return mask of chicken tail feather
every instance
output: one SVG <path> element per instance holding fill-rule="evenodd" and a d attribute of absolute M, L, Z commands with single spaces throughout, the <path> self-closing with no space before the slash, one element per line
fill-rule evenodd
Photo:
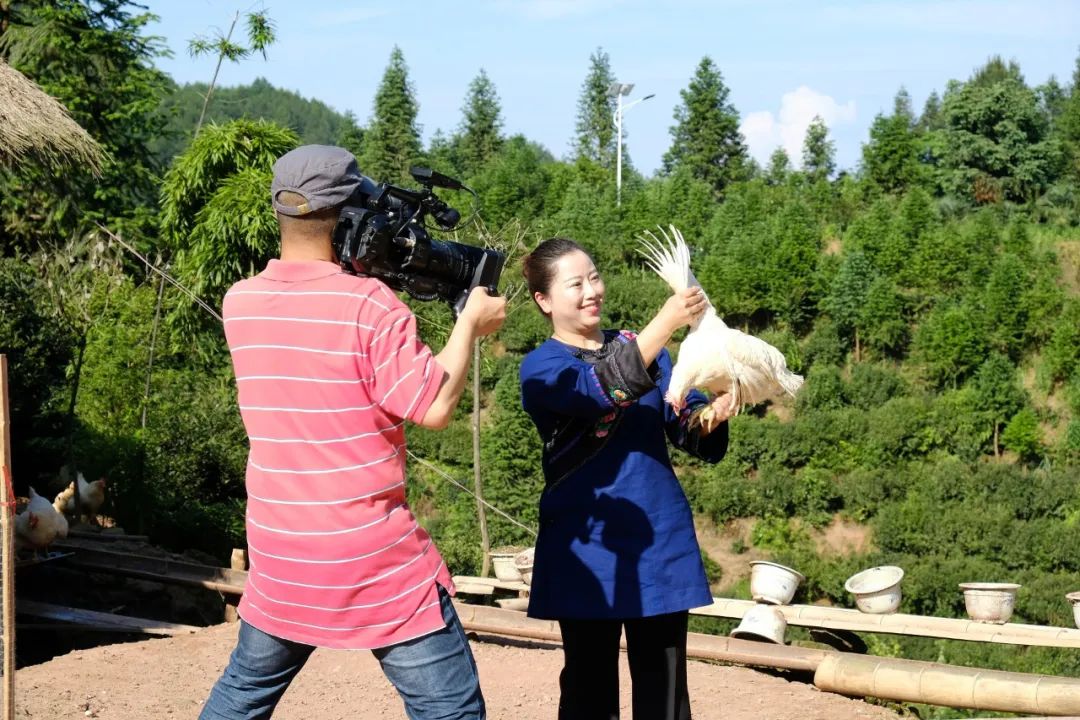
<path fill-rule="evenodd" d="M 650 230 L 645 230 L 639 238 L 642 247 L 639 251 L 646 259 L 646 264 L 655 272 L 676 292 L 700 285 L 690 268 L 690 255 L 689 250 L 679 230 L 670 224 L 671 235 L 661 227 L 657 226 L 663 241 Z"/>
<path fill-rule="evenodd" d="M 794 397 L 799 389 L 804 383 L 804 377 L 786 369 L 782 372 L 777 374 L 777 380 L 780 385 L 790 396 Z"/>

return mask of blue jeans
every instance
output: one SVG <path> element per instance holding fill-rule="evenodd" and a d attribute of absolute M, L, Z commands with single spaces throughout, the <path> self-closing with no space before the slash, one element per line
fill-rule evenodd
<path fill-rule="evenodd" d="M 387 677 L 403 699 L 407 716 L 412 720 L 483 720 L 486 716 L 485 705 L 479 685 L 477 668 L 466 637 L 448 594 L 440 587 L 439 592 L 445 628 L 429 635 L 373 651 Z M 315 647 L 281 639 L 265 633 L 241 621 L 238 643 L 223 674 L 214 686 L 200 716 L 200 720 L 261 720 L 270 717 L 291 682 L 309 658 Z"/>

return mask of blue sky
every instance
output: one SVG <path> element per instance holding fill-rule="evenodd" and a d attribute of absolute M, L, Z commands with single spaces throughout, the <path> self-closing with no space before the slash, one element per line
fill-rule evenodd
<path fill-rule="evenodd" d="M 627 143 L 635 167 L 648 174 L 657 168 L 669 144 L 673 110 L 702 56 L 709 55 L 722 71 L 752 153 L 762 161 L 779 145 L 785 146 L 797 164 L 806 124 L 818 113 L 828 122 L 841 168 L 855 168 L 873 116 L 890 109 L 897 89 L 905 85 L 918 112 L 933 89 L 940 93 L 949 79 L 965 79 L 993 53 L 1017 61 L 1032 87 L 1052 76 L 1069 83 L 1080 47 L 1080 3 L 1072 0 L 838 1 L 720 0 L 459 0 L 455 2 L 354 2 L 321 0 L 276 4 L 271 0 L 248 5 L 196 0 L 147 0 L 148 10 L 162 18 L 148 30 L 163 37 L 174 55 L 158 64 L 179 82 L 210 81 L 213 60 L 189 58 L 186 45 L 192 37 L 227 29 L 234 13 L 265 9 L 276 23 L 278 38 L 265 62 L 260 55 L 221 68 L 220 86 L 245 84 L 260 76 L 277 86 L 323 101 L 338 111 L 352 110 L 363 124 L 370 116 L 374 95 L 394 44 L 403 50 L 420 107 L 419 119 L 426 142 L 437 129 L 452 131 L 458 124 L 468 84 L 483 67 L 495 83 L 502 102 L 505 132 L 525 134 L 560 157 L 567 155 L 573 137 L 577 103 L 591 53 L 602 46 L 619 81 L 636 84 L 629 101 L 653 92 L 655 97 L 625 112 Z"/>

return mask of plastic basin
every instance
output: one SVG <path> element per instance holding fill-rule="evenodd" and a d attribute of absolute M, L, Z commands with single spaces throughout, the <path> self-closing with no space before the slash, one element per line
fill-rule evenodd
<path fill-rule="evenodd" d="M 758 604 L 747 610 L 743 616 L 739 625 L 729 635 L 734 638 L 768 642 L 778 644 L 784 644 L 784 637 L 787 625 L 786 619 L 780 609 L 774 605 Z"/>
<path fill-rule="evenodd" d="M 1011 616 L 1015 606 L 1016 592 L 1021 586 L 1017 584 L 1007 583 L 987 583 L 973 582 L 971 583 L 961 583 L 960 588 L 964 591 L 965 606 L 968 616 L 974 621 L 998 624 L 1006 623 Z"/>
<path fill-rule="evenodd" d="M 501 552 L 497 551 L 493 551 L 489 553 L 492 563 L 492 568 L 497 579 L 506 582 L 522 582 L 522 577 L 521 573 L 516 565 L 514 560 L 519 551 Z"/>
<path fill-rule="evenodd" d="M 898 566 L 879 566 L 864 570 L 848 578 L 844 588 L 855 597 L 856 608 L 865 613 L 878 614 L 894 613 L 899 607 L 901 599 L 901 581 L 905 572 Z"/>
<path fill-rule="evenodd" d="M 1074 616 L 1074 621 L 1078 628 L 1080 628 L 1080 591 L 1076 592 L 1073 592 L 1066 595 L 1066 599 L 1071 603 Z"/>
<path fill-rule="evenodd" d="M 756 602 L 781 605 L 790 603 L 799 585 L 805 578 L 802 574 L 788 567 L 767 561 L 752 561 L 750 587 L 752 597 Z"/>

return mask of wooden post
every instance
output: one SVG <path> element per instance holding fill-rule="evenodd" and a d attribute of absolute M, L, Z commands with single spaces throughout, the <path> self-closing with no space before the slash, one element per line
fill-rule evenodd
<path fill-rule="evenodd" d="M 225 593 L 224 598 L 226 603 L 224 615 L 225 622 L 230 623 L 238 622 L 239 617 L 236 608 L 236 604 L 239 600 L 240 596 Z M 231 569 L 243 571 L 247 569 L 247 555 L 245 550 L 240 548 L 233 548 L 230 563 Z"/>
<path fill-rule="evenodd" d="M 482 547 L 482 562 L 481 577 L 487 577 L 490 569 L 490 546 L 486 518 L 486 510 L 483 499 L 480 458 L 480 375 L 481 368 L 480 347 L 480 339 L 474 341 L 473 356 L 473 448 L 474 482 Z"/>
<path fill-rule="evenodd" d="M 15 499 L 11 482 L 11 460 L 7 360 L 6 355 L 0 353 L 0 532 L 2 539 L 0 550 L 0 562 L 2 573 L 3 677 L 3 691 L 2 720 L 14 720 L 15 661 L 14 524 Z"/>

